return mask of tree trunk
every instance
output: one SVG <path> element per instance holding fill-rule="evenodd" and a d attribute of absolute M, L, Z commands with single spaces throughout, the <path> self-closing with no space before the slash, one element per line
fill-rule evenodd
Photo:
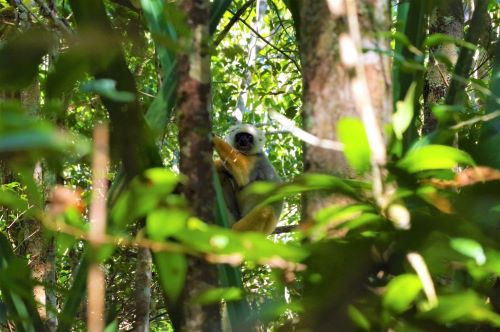
<path fill-rule="evenodd" d="M 320 138 L 338 140 L 336 126 L 341 117 L 361 117 L 356 110 L 356 97 L 352 92 L 352 73 L 342 64 L 338 39 L 340 35 L 347 32 L 347 23 L 345 17 L 339 15 L 335 20 L 325 1 L 304 2 L 301 11 L 300 45 L 303 73 L 303 126 L 305 130 Z M 389 59 L 373 51 L 364 53 L 361 59 L 364 63 L 371 100 L 376 111 L 379 122 L 386 123 L 391 116 L 392 108 L 390 99 L 391 93 L 389 63 Z M 352 177 L 356 174 L 350 169 L 342 152 L 329 150 L 307 144 L 304 148 L 304 171 L 334 174 L 345 177 Z M 370 5 L 359 2 L 361 13 L 371 13 L 371 17 L 367 14 L 361 19 L 362 47 L 369 49 L 390 49 L 387 41 L 376 40 L 374 33 L 388 28 L 388 10 L 384 1 L 372 1 Z M 310 219 L 319 208 L 346 201 L 337 195 L 327 197 L 316 195 L 308 195 L 305 200 L 305 220 Z"/>
<path fill-rule="evenodd" d="M 139 332 L 145 332 L 149 331 L 149 320 L 151 296 L 152 274 L 152 256 L 150 250 L 146 248 L 139 248 L 137 255 L 137 263 L 135 281 L 135 312 L 134 331 Z"/>
<path fill-rule="evenodd" d="M 212 160 L 211 125 L 209 114 L 210 96 L 210 49 L 208 43 L 208 14 L 209 2 L 205 0 L 184 0 L 179 4 L 186 14 L 187 22 L 192 32 L 189 51 L 181 54 L 177 57 L 179 79 L 178 94 L 180 161 L 180 170 L 187 178 L 183 191 L 190 204 L 193 214 L 208 223 L 214 224 L 215 193 L 212 183 Z M 180 327 L 182 331 L 221 331 L 221 318 L 219 304 L 214 304 L 205 306 L 197 305 L 188 305 L 189 300 L 210 288 L 217 287 L 218 281 L 216 267 L 198 259 L 188 258 L 188 269 L 182 302 L 184 304 L 183 313 L 180 318 Z"/>
<path fill-rule="evenodd" d="M 356 1 L 354 7 L 350 2 L 310 1 L 303 1 L 300 10 L 300 45 L 303 73 L 303 124 L 305 130 L 321 138 L 338 140 L 336 125 L 341 118 L 354 117 L 364 119 L 365 129 L 369 127 L 363 108 L 368 103 L 373 111 L 371 125 L 377 129 L 382 152 L 378 161 L 372 158 L 374 166 L 384 166 L 385 148 L 380 129 L 382 124 L 387 122 L 392 112 L 392 101 L 389 58 L 371 50 L 380 49 L 390 50 L 388 40 L 378 40 L 375 33 L 389 30 L 390 22 L 388 2 L 381 1 Z M 315 331 L 356 331 L 347 313 L 348 306 L 361 294 L 370 266 L 369 245 L 349 249 L 358 254 L 349 271 L 339 270 L 339 264 L 326 267 L 325 263 L 340 246 L 335 242 L 326 242 L 322 245 L 314 246 L 311 257 L 316 255 L 316 259 L 306 263 L 309 268 L 306 273 L 304 289 L 304 315 L 301 324 L 303 328 Z M 355 173 L 348 165 L 342 152 L 329 150 L 307 144 L 304 148 L 304 157 L 305 171 L 332 174 L 347 178 L 354 177 Z M 316 212 L 326 206 L 347 204 L 350 200 L 338 195 L 308 195 L 304 198 L 304 221 L 312 221 Z M 338 41 L 347 39 L 367 50 L 350 64 L 345 56 L 342 61 L 342 53 L 347 50 Z M 326 286 L 308 282 L 308 276 L 318 272 L 326 282 L 350 286 L 343 289 L 332 287 L 328 294 L 323 293 Z M 355 39 L 352 18 L 359 20 L 359 37 Z M 370 92 L 363 95 L 352 92 L 362 84 Z M 324 261 L 317 258 L 324 256 Z"/>
<path fill-rule="evenodd" d="M 36 220 L 26 220 L 24 223 L 24 252 L 29 258 L 29 265 L 31 269 L 33 278 L 41 284 L 34 287 L 34 295 L 35 299 L 39 305 L 38 309 L 40 316 L 46 324 L 49 331 L 55 331 L 57 327 L 57 317 L 55 313 L 47 308 L 56 308 L 56 295 L 53 287 L 47 287 L 44 285 L 55 285 L 56 281 L 55 258 L 55 243 L 52 236 L 49 237 L 43 236 L 43 228 L 40 222 Z M 38 112 L 40 96 L 40 86 L 38 81 L 36 81 L 26 89 L 21 91 L 20 98 L 21 102 L 28 112 L 35 114 Z M 44 192 L 51 176 L 49 176 L 42 162 L 37 162 L 32 175 L 42 191 L 42 197 L 45 197 Z M 43 210 L 46 206 L 39 206 Z"/>
<path fill-rule="evenodd" d="M 459 47 L 452 43 L 448 43 L 430 49 L 429 65 L 424 84 L 424 113 L 422 130 L 424 134 L 430 133 L 437 128 L 437 121 L 431 111 L 432 105 L 442 102 L 446 96 L 451 79 L 451 72 L 445 64 L 435 58 L 444 55 L 454 66 L 458 58 Z M 441 33 L 457 39 L 463 39 L 464 35 L 464 18 L 463 5 L 461 0 L 444 0 L 436 3 L 431 13 L 429 25 L 429 34 Z"/>

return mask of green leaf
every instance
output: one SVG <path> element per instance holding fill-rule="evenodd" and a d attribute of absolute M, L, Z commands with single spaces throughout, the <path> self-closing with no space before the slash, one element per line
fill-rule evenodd
<path fill-rule="evenodd" d="M 348 314 L 350 318 L 355 324 L 356 326 L 365 331 L 370 331 L 371 327 L 370 321 L 361 313 L 358 309 L 351 305 L 349 305 L 348 310 Z"/>
<path fill-rule="evenodd" d="M 436 33 L 435 34 L 429 35 L 424 41 L 424 46 L 429 47 L 433 47 L 437 45 L 453 43 L 459 46 L 467 48 L 473 51 L 477 50 L 477 46 L 462 39 L 452 37 L 452 36 L 446 34 Z"/>
<path fill-rule="evenodd" d="M 224 13 L 232 2 L 232 0 L 214 0 L 211 7 L 210 11 L 209 28 L 210 34 L 213 34 L 216 30 L 218 24 L 223 16 Z"/>
<path fill-rule="evenodd" d="M 163 209 L 154 210 L 153 212 L 148 215 L 146 222 L 146 228 L 148 234 L 151 239 L 160 241 L 171 235 L 175 234 L 184 228 L 187 220 L 190 214 L 187 210 L 183 209 L 174 209 L 176 208 L 167 209 L 163 208 Z"/>
<path fill-rule="evenodd" d="M 24 199 L 21 198 L 17 193 L 12 190 L 9 189 L 4 186 L 0 186 L 0 206 L 7 207 L 11 209 L 14 209 L 22 211 L 26 211 L 28 208 L 28 202 Z"/>
<path fill-rule="evenodd" d="M 409 151 L 405 157 L 397 163 L 397 166 L 411 173 L 414 173 L 422 171 L 438 169 L 450 169 L 457 166 L 458 164 L 473 165 L 475 164 L 470 155 L 463 151 L 452 147 L 441 145 L 427 145 Z"/>
<path fill-rule="evenodd" d="M 95 93 L 107 98 L 117 102 L 121 102 L 125 103 L 134 101 L 135 97 L 133 93 L 126 91 L 120 91 L 116 90 L 116 81 L 109 79 L 96 79 L 83 84 L 81 88 L 83 92 L 91 93 Z"/>
<path fill-rule="evenodd" d="M 337 131 L 339 139 L 344 145 L 344 154 L 351 167 L 358 173 L 363 173 L 371 168 L 370 162 L 371 152 L 364 127 L 361 121 L 355 118 L 342 118 L 337 125 Z"/>
<path fill-rule="evenodd" d="M 215 303 L 219 303 L 222 299 L 226 302 L 239 300 L 242 298 L 243 294 L 241 289 L 236 287 L 230 287 L 228 288 L 220 288 L 210 289 L 201 293 L 190 301 L 190 304 L 196 304 L 205 305 Z"/>
<path fill-rule="evenodd" d="M 407 130 L 410 125 L 413 118 L 414 112 L 414 99 L 415 95 L 416 83 L 412 83 L 405 97 L 404 101 L 397 101 L 396 106 L 397 111 L 393 114 L 392 119 L 393 129 L 396 136 L 400 141 L 403 137 L 403 133 Z"/>
<path fill-rule="evenodd" d="M 184 255 L 176 253 L 159 252 L 154 254 L 156 267 L 159 275 L 161 285 L 166 294 L 171 301 L 175 302 L 181 293 L 184 286 L 187 269 L 187 261 Z"/>
<path fill-rule="evenodd" d="M 471 290 L 464 291 L 466 292 L 456 294 L 444 295 L 440 296 L 438 306 L 427 312 L 422 313 L 423 318 L 430 318 L 444 324 L 459 323 L 471 323 L 486 322 L 500 328 L 500 315 L 494 313 L 486 302 L 486 298 L 480 297 L 478 294 Z"/>
<path fill-rule="evenodd" d="M 396 277 L 390 281 L 384 294 L 382 302 L 384 307 L 396 313 L 401 313 L 409 309 L 412 303 L 419 294 L 422 289 L 422 285 L 418 276 L 411 274 L 404 274 Z"/>
<path fill-rule="evenodd" d="M 275 259 L 298 262 L 304 259 L 308 253 L 306 249 L 301 247 L 290 244 L 286 245 L 279 243 L 275 243 L 262 234 L 253 232 L 244 232 L 238 233 L 228 229 L 208 225 L 202 221 L 192 218 L 188 222 L 188 227 L 175 235 L 175 238 L 192 249 L 197 251 L 219 255 L 226 255 L 237 254 L 233 257 L 243 260 L 260 263 L 269 262 Z"/>
<path fill-rule="evenodd" d="M 466 256 L 474 259 L 478 265 L 483 265 L 486 261 L 486 256 L 484 251 L 481 245 L 477 242 L 471 239 L 465 238 L 454 238 L 450 240 L 450 246 L 457 251 L 462 254 Z"/>
<path fill-rule="evenodd" d="M 62 131 L 47 121 L 28 114 L 22 109 L 13 104 L 4 103 L 0 105 L 0 115 L 2 119 L 0 123 L 0 153 L 5 152 L 32 152 L 57 153 L 66 155 L 69 153 L 73 153 L 78 156 L 84 155 L 90 152 L 90 144 L 88 140 L 82 136 L 69 132 Z"/>

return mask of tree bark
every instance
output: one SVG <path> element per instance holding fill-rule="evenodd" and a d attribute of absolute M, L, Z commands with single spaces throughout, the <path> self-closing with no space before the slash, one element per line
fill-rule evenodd
<path fill-rule="evenodd" d="M 353 95 L 351 87 L 352 73 L 342 64 L 338 39 L 340 35 L 347 32 L 347 22 L 344 16 L 333 17 L 325 1 L 308 2 L 304 1 L 301 10 L 300 48 L 303 73 L 303 126 L 305 130 L 321 138 L 338 140 L 336 125 L 341 118 L 348 117 L 361 118 L 355 107 L 356 96 Z M 371 98 L 380 123 L 386 123 L 392 114 L 391 100 L 387 98 L 391 95 L 389 59 L 373 51 L 367 51 L 362 56 Z M 360 12 L 365 13 L 361 18 L 362 47 L 368 49 L 390 49 L 387 41 L 377 40 L 374 33 L 388 28 L 389 23 L 386 3 L 382 1 L 371 1 L 369 5 L 358 1 Z M 355 173 L 350 168 L 342 152 L 329 150 L 307 144 L 304 148 L 304 167 L 306 172 L 319 172 L 339 175 L 345 177 L 354 177 Z M 337 195 L 328 197 L 316 195 L 308 195 L 305 200 L 305 220 L 310 219 L 318 209 L 334 203 L 341 203 L 346 201 Z"/>
<path fill-rule="evenodd" d="M 134 331 L 139 332 L 145 332 L 149 331 L 149 327 L 150 319 L 149 321 L 151 297 L 152 275 L 152 256 L 150 250 L 146 248 L 139 248 L 137 255 L 137 263 L 135 281 L 135 312 Z"/>
<path fill-rule="evenodd" d="M 381 124 L 387 122 L 392 112 L 392 101 L 389 58 L 374 49 L 390 50 L 388 40 L 379 40 L 375 33 L 389 30 L 390 22 L 388 3 L 384 1 L 356 1 L 357 12 L 349 14 L 348 5 L 352 5 L 348 0 L 335 2 L 323 1 L 302 1 L 300 11 L 300 45 L 303 73 L 303 126 L 305 130 L 321 138 L 338 140 L 336 125 L 341 118 L 347 117 L 364 118 L 358 111 L 366 100 L 371 104 L 375 117 L 372 123 L 380 132 Z M 349 266 L 349 272 L 341 269 L 347 265 L 330 259 L 334 252 L 343 247 L 334 241 L 326 241 L 314 247 L 312 256 L 317 256 L 306 264 L 309 268 L 306 273 L 304 289 L 304 315 L 300 327 L 315 331 L 356 331 L 347 313 L 348 308 L 363 290 L 363 284 L 371 267 L 369 248 L 368 244 L 346 249 L 356 253 L 355 261 Z M 342 152 L 306 145 L 304 149 L 304 163 L 306 172 L 320 172 L 349 178 L 357 176 L 349 166 Z M 330 205 L 343 205 L 350 202 L 347 198 L 337 195 L 308 195 L 304 198 L 303 221 L 312 222 L 317 211 Z M 347 36 L 354 41 L 352 20 L 353 16 L 359 21 L 359 46 L 368 51 L 358 55 L 351 67 L 346 61 L 342 61 L 342 49 L 339 40 Z M 355 94 L 353 91 L 361 79 L 359 75 L 359 61 L 363 64 L 361 68 L 365 78 L 363 82 L 369 91 L 369 96 Z M 349 286 L 342 289 L 338 287 L 309 283 L 308 275 L 321 274 L 324 283 Z M 373 163 L 383 167 L 384 161 L 378 162 L 372 159 Z M 325 267 L 325 260 L 329 260 L 329 266 Z M 333 8 L 335 3 L 342 6 Z M 385 150 L 385 145 L 382 138 L 382 145 Z M 385 151 L 381 157 L 385 160 Z"/>
<path fill-rule="evenodd" d="M 430 133 L 437 128 L 437 120 L 432 113 L 431 109 L 434 104 L 442 102 L 446 96 L 451 79 L 451 72 L 447 66 L 441 62 L 436 60 L 436 56 L 445 56 L 454 66 L 458 58 L 459 49 L 454 43 L 449 43 L 430 48 L 429 66 L 425 77 L 424 88 L 424 104 L 423 123 L 422 130 L 424 134 Z M 441 33 L 459 39 L 463 39 L 464 33 L 464 16 L 462 0 L 444 0 L 436 3 L 436 6 L 432 9 L 429 25 L 429 34 Z"/>
<path fill-rule="evenodd" d="M 208 43 L 208 34 L 209 2 L 205 0 L 183 0 L 180 4 L 181 9 L 186 13 L 187 23 L 192 33 L 188 50 L 180 54 L 177 59 L 179 83 L 178 88 L 178 118 L 180 153 L 180 170 L 187 178 L 183 191 L 192 208 L 192 213 L 207 223 L 214 224 L 215 192 L 212 183 L 212 160 L 211 123 L 209 114 L 210 96 L 210 51 Z M 218 281 L 216 267 L 198 259 L 188 258 L 188 269 L 182 301 L 184 305 L 179 323 L 181 331 L 221 331 L 221 318 L 219 305 L 215 304 L 203 306 L 199 305 L 188 305 L 189 300 L 210 288 L 217 287 Z"/>

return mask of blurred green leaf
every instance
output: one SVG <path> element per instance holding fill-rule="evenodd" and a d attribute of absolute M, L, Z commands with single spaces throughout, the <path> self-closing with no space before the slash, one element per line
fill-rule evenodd
<path fill-rule="evenodd" d="M 427 145 L 409 151 L 405 157 L 397 163 L 397 166 L 406 170 L 411 173 L 414 173 L 422 171 L 437 169 L 450 169 L 460 164 L 471 165 L 475 164 L 470 155 L 463 151 L 452 147 L 441 145 Z"/>
<path fill-rule="evenodd" d="M 30 84 L 35 78 L 38 72 L 38 68 L 42 61 L 42 57 L 47 54 L 52 45 L 54 40 L 50 32 L 39 29 L 30 29 L 0 44 L 0 89 L 11 91 L 24 88 Z"/>
<path fill-rule="evenodd" d="M 486 256 L 482 247 L 479 243 L 471 239 L 463 238 L 454 238 L 450 240 L 450 246 L 457 251 L 462 254 L 466 256 L 474 259 L 478 265 L 483 265 L 486 260 Z"/>
<path fill-rule="evenodd" d="M 348 314 L 351 319 L 355 324 L 356 326 L 365 331 L 370 331 L 371 327 L 370 321 L 355 307 L 351 305 L 348 308 Z"/>
<path fill-rule="evenodd" d="M 187 262 L 185 256 L 181 254 L 164 252 L 158 252 L 154 254 L 155 264 L 159 275 L 160 283 L 168 298 L 173 302 L 177 300 L 181 293 L 184 286 L 187 269 Z"/>
<path fill-rule="evenodd" d="M 427 36 L 425 40 L 424 41 L 424 46 L 427 47 L 433 47 L 438 45 L 445 44 L 453 43 L 459 46 L 467 48 L 473 51 L 477 49 L 477 46 L 462 39 L 456 38 L 455 38 L 450 35 L 439 33 L 434 33 L 434 34 Z"/>
<path fill-rule="evenodd" d="M 478 294 L 471 290 L 464 291 L 465 292 L 439 296 L 439 302 L 437 307 L 429 311 L 422 313 L 421 316 L 426 318 L 430 318 L 444 324 L 459 323 L 473 323 L 484 322 L 492 324 L 493 326 L 500 327 L 500 316 L 492 311 L 487 303 L 485 298 L 479 296 Z"/>
<path fill-rule="evenodd" d="M 46 86 L 47 98 L 53 98 L 58 97 L 63 93 L 71 90 L 77 81 L 85 78 L 85 74 L 89 69 L 89 61 L 86 54 L 79 48 L 74 48 L 60 55 L 60 56 L 56 61 L 51 72 L 50 71 L 47 77 Z"/>
<path fill-rule="evenodd" d="M 167 209 L 164 208 L 155 210 L 147 216 L 146 225 L 146 229 L 148 234 L 151 239 L 160 241 L 171 235 L 175 234 L 184 228 L 187 220 L 190 214 L 186 209 L 177 209 L 175 208 Z"/>
<path fill-rule="evenodd" d="M 286 245 L 272 242 L 263 234 L 252 232 L 244 232 L 238 233 L 228 229 L 208 225 L 201 221 L 192 217 L 188 222 L 188 227 L 177 233 L 174 237 L 186 245 L 195 250 L 205 253 L 211 253 L 217 255 L 226 255 L 235 254 L 242 261 L 256 262 L 261 264 L 275 260 L 282 260 L 298 262 L 304 259 L 307 255 L 307 250 L 301 247 L 290 245 Z"/>
<path fill-rule="evenodd" d="M 393 129 L 396 136 L 400 141 L 403 137 L 403 135 L 410 125 L 413 118 L 414 112 L 414 101 L 415 95 L 416 83 L 412 83 L 405 97 L 404 101 L 400 101 L 396 102 L 397 111 L 393 114 L 392 119 Z"/>
<path fill-rule="evenodd" d="M 0 115 L 2 119 L 0 123 L 0 153 L 29 152 L 55 153 L 67 155 L 72 152 L 76 156 L 81 156 L 90 152 L 90 145 L 88 140 L 80 135 L 58 129 L 52 124 L 47 121 L 34 116 L 28 115 L 25 111 L 14 104 L 2 103 L 0 106 Z"/>
<path fill-rule="evenodd" d="M 226 302 L 240 300 L 242 297 L 242 291 L 240 288 L 232 287 L 226 288 L 220 288 L 210 289 L 200 294 L 194 298 L 189 302 L 192 304 L 196 304 L 205 305 L 215 303 L 220 303 L 221 300 L 224 300 Z"/>
<path fill-rule="evenodd" d="M 0 187 L 0 206 L 7 207 L 11 209 L 16 209 L 22 211 L 26 211 L 28 208 L 28 202 L 24 199 L 19 196 L 16 192 L 7 188 L 5 188 L 7 187 L 3 185 L 1 186 Z"/>
<path fill-rule="evenodd" d="M 392 279 L 388 284 L 384 294 L 382 304 L 383 302 L 384 307 L 396 313 L 401 313 L 409 309 L 412 303 L 417 297 L 422 289 L 422 285 L 420 280 L 417 275 L 411 274 L 402 274 Z"/>
<path fill-rule="evenodd" d="M 184 206 L 185 202 L 180 196 L 174 195 L 170 195 L 180 181 L 180 177 L 174 173 L 164 168 L 152 168 L 145 171 L 144 176 L 139 176 L 131 181 L 128 189 L 119 196 L 111 211 L 111 224 L 117 226 L 121 227 L 146 215 L 157 207 L 160 201 L 176 207 Z"/>
<path fill-rule="evenodd" d="M 371 152 L 364 127 L 361 121 L 355 118 L 342 118 L 337 125 L 337 131 L 339 139 L 344 145 L 344 154 L 351 167 L 358 173 L 363 173 L 371 168 L 370 160 L 371 156 Z"/>
<path fill-rule="evenodd" d="M 90 93 L 95 93 L 99 95 L 110 99 L 116 102 L 121 102 L 125 103 L 134 101 L 135 97 L 133 93 L 126 91 L 120 91 L 116 90 L 116 81 L 109 79 L 97 79 L 84 83 L 81 88 L 83 92 Z"/>

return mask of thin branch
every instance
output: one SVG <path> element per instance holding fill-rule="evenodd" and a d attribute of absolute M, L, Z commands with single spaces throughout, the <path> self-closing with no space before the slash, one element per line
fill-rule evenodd
<path fill-rule="evenodd" d="M 245 12 L 255 1 L 256 0 L 248 0 L 237 12 L 233 14 L 233 16 L 228 23 L 221 32 L 220 32 L 215 40 L 212 45 L 213 49 L 215 49 L 225 37 L 232 27 L 241 17 Z"/>
<path fill-rule="evenodd" d="M 94 150 L 92 164 L 92 198 L 89 215 L 90 223 L 89 238 L 91 246 L 98 251 L 100 240 L 105 236 L 106 230 L 107 202 L 106 197 L 108 188 L 107 184 L 109 144 L 109 136 L 107 126 L 103 124 L 98 124 L 94 131 Z M 99 332 L 104 330 L 105 310 L 105 275 L 98 261 L 93 261 L 89 268 L 87 282 L 87 330 Z"/>
<path fill-rule="evenodd" d="M 263 41 L 272 48 L 284 56 L 292 62 L 298 70 L 299 71 L 301 71 L 301 68 L 297 61 L 294 59 L 284 51 L 277 47 L 271 43 L 269 41 L 253 28 L 244 20 L 240 17 L 241 18 L 237 18 L 252 31 L 257 37 Z M 234 15 L 236 14 L 234 13 L 230 12 Z"/>
<path fill-rule="evenodd" d="M 73 34 L 73 32 L 70 28 L 68 23 L 63 18 L 59 18 L 55 10 L 51 9 L 44 0 L 35 0 L 35 1 L 38 5 L 40 9 L 40 12 L 46 17 L 47 17 L 53 21 L 53 22 L 60 30 L 69 35 Z"/>
<path fill-rule="evenodd" d="M 272 110 L 270 113 L 271 118 L 279 123 L 288 131 L 293 135 L 303 141 L 311 145 L 319 147 L 330 150 L 339 151 L 343 151 L 344 147 L 343 143 L 327 139 L 322 139 L 315 136 L 307 132 L 302 129 L 297 127 L 294 123 L 283 115 L 278 113 Z"/>
<path fill-rule="evenodd" d="M 412 267 L 416 272 L 421 281 L 423 288 L 425 294 L 431 307 L 435 307 L 438 303 L 438 301 L 434 285 L 428 269 L 426 264 L 422 256 L 416 252 L 412 252 L 407 254 L 407 259 Z"/>
<path fill-rule="evenodd" d="M 451 127 L 451 129 L 456 130 L 466 126 L 472 125 L 478 122 L 484 122 L 492 120 L 500 116 L 500 109 L 496 111 L 491 113 L 476 117 L 470 119 L 459 123 Z"/>
<path fill-rule="evenodd" d="M 288 225 L 286 226 L 282 226 L 278 227 L 274 230 L 272 234 L 274 235 L 279 234 L 288 233 L 296 231 L 298 227 L 298 225 Z"/>
<path fill-rule="evenodd" d="M 345 0 L 345 12 L 347 16 L 349 35 L 341 35 L 339 39 L 341 50 L 342 61 L 346 67 L 354 68 L 355 76 L 351 83 L 352 94 L 355 96 L 356 107 L 361 116 L 365 129 L 371 152 L 371 156 L 373 183 L 373 194 L 379 206 L 383 208 L 385 204 L 384 200 L 383 169 L 386 163 L 387 153 L 382 131 L 378 123 L 369 90 L 363 61 L 361 61 L 362 47 L 361 29 L 358 19 L 358 12 L 355 0 Z"/>

